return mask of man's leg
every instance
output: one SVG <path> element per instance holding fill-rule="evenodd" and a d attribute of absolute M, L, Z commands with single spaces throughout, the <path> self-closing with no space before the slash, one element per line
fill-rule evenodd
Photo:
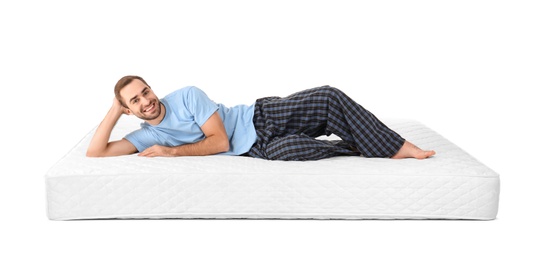
<path fill-rule="evenodd" d="M 327 87 L 321 90 L 326 92 L 328 107 L 327 130 L 334 133 L 353 145 L 366 157 L 391 157 L 402 147 L 405 140 L 397 133 L 389 128 L 378 119 L 371 113 L 341 91 L 335 88 Z"/>
<path fill-rule="evenodd" d="M 342 130 L 342 135 L 349 132 L 345 128 L 349 127 L 352 136 L 356 142 L 357 149 L 367 157 L 389 157 L 394 159 L 411 158 L 423 159 L 435 155 L 435 151 L 425 151 L 407 141 L 398 134 L 389 128 L 378 119 L 370 112 L 358 104 L 341 91 L 335 88 L 330 88 L 329 91 L 333 93 L 333 104 L 340 103 L 337 105 L 333 105 L 335 112 L 331 114 L 337 114 L 336 119 L 331 120 L 331 127 L 338 129 L 332 131 L 337 134 Z"/>
<path fill-rule="evenodd" d="M 264 158 L 269 157 L 271 153 L 278 152 L 274 149 L 267 149 L 274 139 L 291 135 L 302 135 L 313 137 L 324 135 L 336 134 L 347 143 L 356 148 L 357 151 L 367 157 L 392 157 L 396 158 L 411 157 L 408 153 L 400 154 L 401 148 L 407 147 L 405 140 L 378 120 L 375 116 L 338 89 L 327 86 L 323 86 L 298 92 L 285 98 L 271 97 L 257 100 L 256 104 L 254 121 L 258 137 L 258 141 L 249 152 L 251 156 Z"/>
<path fill-rule="evenodd" d="M 343 155 L 359 155 L 359 153 L 353 151 L 351 147 L 342 141 L 337 141 L 319 140 L 303 135 L 289 135 L 287 136 L 274 138 L 273 140 L 268 143 L 264 152 L 266 159 L 273 160 L 298 161 L 316 160 Z"/>

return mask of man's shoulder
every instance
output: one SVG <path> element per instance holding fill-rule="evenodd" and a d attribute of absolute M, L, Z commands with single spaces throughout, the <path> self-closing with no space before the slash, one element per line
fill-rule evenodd
<path fill-rule="evenodd" d="M 164 97 L 164 99 L 168 99 L 174 97 L 183 95 L 188 92 L 191 87 L 192 89 L 192 86 L 188 86 L 180 88 L 179 88 L 171 92 Z"/>
<path fill-rule="evenodd" d="M 192 90 L 195 91 L 200 91 L 200 89 L 194 86 L 187 86 L 178 89 L 166 95 L 163 99 L 167 100 L 178 99 L 182 99 L 187 98 L 187 96 Z"/>

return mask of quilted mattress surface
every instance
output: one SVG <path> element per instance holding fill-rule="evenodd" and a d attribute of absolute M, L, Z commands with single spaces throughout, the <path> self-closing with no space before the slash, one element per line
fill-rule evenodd
<path fill-rule="evenodd" d="M 427 160 L 406 159 L 400 160 L 343 156 L 316 161 L 300 162 L 271 161 L 246 157 L 217 155 L 197 157 L 147 158 L 132 155 L 107 158 L 87 158 L 84 153 L 95 130 L 90 132 L 45 174 L 48 215 L 50 220 L 129 218 L 261 218 L 304 219 L 470 219 L 489 220 L 497 217 L 499 196 L 499 175 L 461 149 L 432 130 L 418 122 L 405 120 L 384 120 L 386 124 L 410 141 L 423 148 L 436 150 L 437 155 Z M 122 116 L 112 134 L 112 139 L 120 139 L 128 132 L 140 126 L 137 118 Z"/>

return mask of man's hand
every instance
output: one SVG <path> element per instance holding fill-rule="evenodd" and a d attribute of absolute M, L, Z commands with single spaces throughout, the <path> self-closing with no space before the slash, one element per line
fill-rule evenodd
<path fill-rule="evenodd" d="M 161 156 L 164 157 L 168 157 L 175 156 L 173 153 L 173 148 L 159 145 L 154 145 L 146 149 L 142 152 L 138 154 L 138 156 L 153 157 Z"/>
<path fill-rule="evenodd" d="M 128 114 L 128 109 L 121 104 L 119 100 L 115 97 L 113 99 L 112 110 L 117 111 L 122 113 L 120 114 Z"/>

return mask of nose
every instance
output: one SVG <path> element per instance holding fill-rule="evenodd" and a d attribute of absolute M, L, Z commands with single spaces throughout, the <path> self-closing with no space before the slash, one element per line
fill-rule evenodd
<path fill-rule="evenodd" d="M 148 105 L 149 105 L 150 101 L 150 100 L 144 97 L 142 97 L 140 98 L 140 102 L 142 106 L 142 107 Z"/>

